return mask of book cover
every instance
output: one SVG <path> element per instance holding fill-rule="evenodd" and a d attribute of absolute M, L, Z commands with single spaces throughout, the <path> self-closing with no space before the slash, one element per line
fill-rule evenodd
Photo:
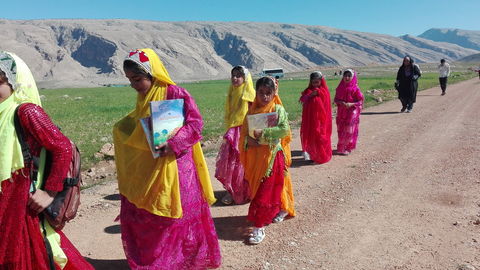
<path fill-rule="evenodd" d="M 153 158 L 157 158 L 159 157 L 159 153 L 155 150 L 153 143 L 153 136 L 151 124 L 152 124 L 151 119 L 151 117 L 147 117 L 145 118 L 141 118 L 140 121 L 145 134 L 147 139 L 148 144 L 153 156 Z"/>
<path fill-rule="evenodd" d="M 263 113 L 257 114 L 247 115 L 248 131 L 249 136 L 253 138 L 255 138 L 254 134 L 253 134 L 255 129 L 262 129 L 275 126 L 278 124 L 278 113 L 276 112 L 273 112 L 269 113 Z M 259 143 L 262 144 L 268 144 L 268 143 L 260 139 Z"/>
<path fill-rule="evenodd" d="M 173 99 L 171 100 L 154 101 L 150 102 L 151 118 L 152 137 L 153 143 L 154 148 L 166 142 L 178 128 L 182 127 L 184 123 L 184 114 L 183 110 L 184 100 L 182 99 Z"/>

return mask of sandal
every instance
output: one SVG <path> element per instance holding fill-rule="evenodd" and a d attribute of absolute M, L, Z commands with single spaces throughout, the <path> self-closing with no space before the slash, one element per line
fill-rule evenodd
<path fill-rule="evenodd" d="M 264 227 L 259 228 L 255 227 L 251 234 L 249 236 L 248 243 L 252 245 L 255 245 L 260 243 L 264 240 L 265 236 L 265 231 Z"/>
<path fill-rule="evenodd" d="M 231 205 L 233 203 L 233 199 L 230 193 L 226 192 L 228 193 L 221 199 L 221 202 L 225 205 Z"/>
<path fill-rule="evenodd" d="M 284 221 L 285 217 L 289 214 L 286 211 L 282 210 L 281 210 L 272 221 L 274 223 L 279 223 L 283 221 Z"/>

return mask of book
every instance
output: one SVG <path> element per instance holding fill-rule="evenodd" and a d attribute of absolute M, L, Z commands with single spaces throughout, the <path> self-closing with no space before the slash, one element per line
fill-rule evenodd
<path fill-rule="evenodd" d="M 140 121 L 145 134 L 148 144 L 153 156 L 153 158 L 158 158 L 159 156 L 159 152 L 155 150 L 155 148 L 153 144 L 153 138 L 151 117 L 147 117 L 145 118 L 141 118 Z"/>
<path fill-rule="evenodd" d="M 184 100 L 182 99 L 173 99 L 171 100 L 154 101 L 150 102 L 151 118 L 151 123 L 152 139 L 154 148 L 166 142 L 179 128 L 183 126 L 184 122 L 184 114 L 183 110 Z"/>
<path fill-rule="evenodd" d="M 270 127 L 276 126 L 278 123 L 278 113 L 276 112 L 273 112 L 269 113 L 263 113 L 257 114 L 247 115 L 248 130 L 248 135 L 253 138 L 255 138 L 254 134 L 254 130 L 259 129 L 263 130 L 264 129 Z M 267 144 L 269 143 L 260 138 L 259 143 L 262 144 Z"/>

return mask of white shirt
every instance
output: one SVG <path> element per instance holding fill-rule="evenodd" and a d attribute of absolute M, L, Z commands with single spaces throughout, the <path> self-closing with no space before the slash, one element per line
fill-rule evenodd
<path fill-rule="evenodd" d="M 448 77 L 450 73 L 450 65 L 448 63 L 444 63 L 444 65 L 440 64 L 438 67 L 439 75 L 440 78 Z"/>

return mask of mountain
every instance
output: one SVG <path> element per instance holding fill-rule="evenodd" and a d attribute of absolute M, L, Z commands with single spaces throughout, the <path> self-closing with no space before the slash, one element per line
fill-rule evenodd
<path fill-rule="evenodd" d="M 480 53 L 476 54 L 475 54 L 467 56 L 458 60 L 458 61 L 463 62 L 468 62 L 470 63 L 475 62 L 480 63 Z"/>
<path fill-rule="evenodd" d="M 15 52 L 27 62 L 40 86 L 49 88 L 91 86 L 106 84 L 126 83 L 122 69 L 122 63 L 125 56 L 130 49 L 150 47 L 157 52 L 174 80 L 181 81 L 227 78 L 233 65 L 244 65 L 256 73 L 265 68 L 282 67 L 286 72 L 301 71 L 311 68 L 330 66 L 360 66 L 374 64 L 400 64 L 404 55 L 409 54 L 418 62 L 436 62 L 441 58 L 455 60 L 480 51 L 464 48 L 454 44 L 435 42 L 412 36 L 397 37 L 386 35 L 343 30 L 328 27 L 274 23 L 238 22 L 168 22 L 121 20 L 0 20 L 2 35 L 0 42 L 0 49 Z"/>
<path fill-rule="evenodd" d="M 476 31 L 456 29 L 450 29 L 432 28 L 421 34 L 419 37 L 430 40 L 440 42 L 446 42 L 458 45 L 462 47 L 476 50 L 480 50 L 480 31 Z"/>

